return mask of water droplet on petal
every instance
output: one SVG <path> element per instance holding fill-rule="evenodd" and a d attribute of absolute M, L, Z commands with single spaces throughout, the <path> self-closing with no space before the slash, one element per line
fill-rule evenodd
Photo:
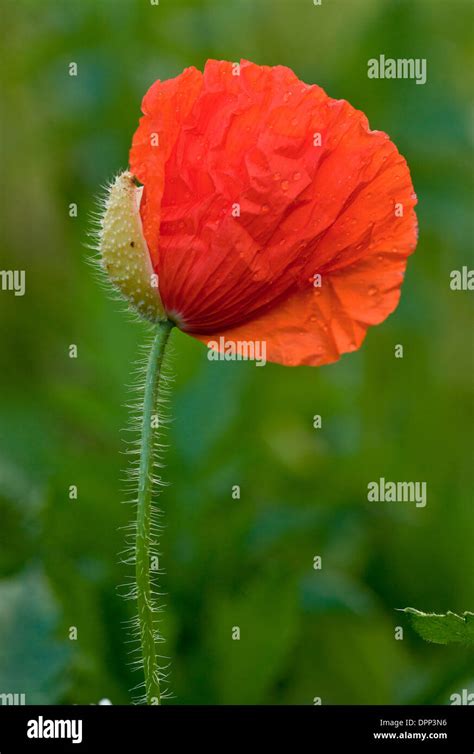
<path fill-rule="evenodd" d="M 281 177 L 281 173 L 277 172 L 273 175 L 273 177 L 275 181 L 279 181 Z"/>
<path fill-rule="evenodd" d="M 293 180 L 297 181 L 300 180 L 301 176 L 301 173 L 299 172 L 295 172 L 293 175 Z"/>
<path fill-rule="evenodd" d="M 283 180 L 280 185 L 281 185 L 281 187 L 282 191 L 286 192 L 288 190 L 289 184 L 287 180 Z"/>
<path fill-rule="evenodd" d="M 375 286 L 370 286 L 368 290 L 368 295 L 372 297 L 373 296 L 375 296 L 378 292 L 378 288 Z"/>

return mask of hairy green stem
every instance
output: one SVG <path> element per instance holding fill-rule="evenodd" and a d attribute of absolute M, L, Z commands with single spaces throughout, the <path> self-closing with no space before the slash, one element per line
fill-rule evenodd
<path fill-rule="evenodd" d="M 156 624 L 151 581 L 150 549 L 154 451 L 157 429 L 157 409 L 164 354 L 173 323 L 166 321 L 158 323 L 149 358 L 146 375 L 141 436 L 141 451 L 139 468 L 136 542 L 136 582 L 139 630 L 145 680 L 146 704 L 160 704 L 161 698 L 159 672 L 156 647 Z"/>

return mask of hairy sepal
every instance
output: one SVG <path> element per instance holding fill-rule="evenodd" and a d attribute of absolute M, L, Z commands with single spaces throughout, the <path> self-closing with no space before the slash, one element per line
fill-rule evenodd
<path fill-rule="evenodd" d="M 133 175 L 128 170 L 118 176 L 109 188 L 104 207 L 100 230 L 100 250 L 102 267 L 112 284 L 127 300 L 130 306 L 147 320 L 156 323 L 166 319 L 166 315 L 159 295 L 158 278 L 152 267 L 149 251 L 143 232 L 140 214 L 140 205 L 143 188 L 136 185 Z"/>

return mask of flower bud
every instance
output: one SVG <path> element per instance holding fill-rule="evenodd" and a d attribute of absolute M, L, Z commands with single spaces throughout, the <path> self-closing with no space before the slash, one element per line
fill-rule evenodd
<path fill-rule="evenodd" d="M 101 223 L 100 240 L 101 263 L 111 282 L 129 302 L 130 306 L 146 319 L 153 322 L 166 319 L 158 288 L 158 278 L 153 269 L 147 244 L 143 235 L 142 224 L 139 210 L 143 188 L 136 185 L 132 173 L 125 171 L 117 177 L 111 186 L 105 202 L 105 209 Z"/>

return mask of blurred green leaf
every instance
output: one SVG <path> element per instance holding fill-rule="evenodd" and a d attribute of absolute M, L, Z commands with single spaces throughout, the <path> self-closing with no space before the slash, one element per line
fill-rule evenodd
<path fill-rule="evenodd" d="M 474 645 L 474 612 L 464 612 L 461 616 L 450 611 L 444 614 L 425 613 L 410 607 L 408 607 L 401 611 L 409 614 L 411 623 L 418 634 L 426 641 L 441 644 L 447 644 L 455 642 L 471 645 Z"/>
<path fill-rule="evenodd" d="M 58 627 L 58 611 L 56 603 L 45 577 L 39 568 L 33 567 L 9 580 L 0 582 L 0 646 L 1 690 L 5 693 L 26 693 L 26 704 L 49 704 L 54 703 L 59 686 L 64 685 L 64 675 L 69 655 L 68 649 L 65 644 L 60 644 L 55 635 Z"/>

